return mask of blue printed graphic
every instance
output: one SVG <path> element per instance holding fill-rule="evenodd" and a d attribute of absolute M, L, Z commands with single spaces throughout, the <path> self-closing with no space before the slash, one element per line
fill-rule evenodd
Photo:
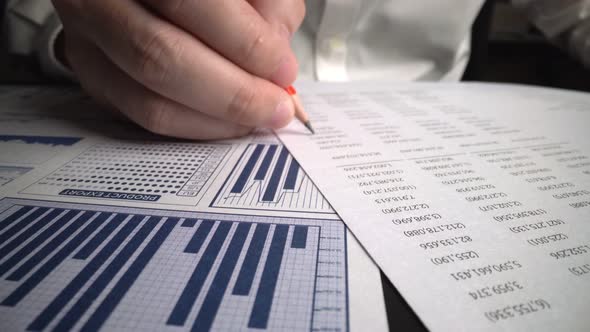
<path fill-rule="evenodd" d="M 210 207 L 221 207 L 275 211 L 294 211 L 330 214 L 334 213 L 330 206 L 285 147 L 275 144 L 250 144 L 245 150 L 213 201 Z"/>
<path fill-rule="evenodd" d="M 78 142 L 83 138 L 75 137 L 68 137 L 46 136 L 42 136 L 8 135 L 0 135 L 0 142 L 13 142 L 11 141 L 23 142 L 26 144 L 40 144 L 54 146 L 72 146 Z"/>
<path fill-rule="evenodd" d="M 59 331 L 81 330 L 86 331 L 133 329 L 138 330 L 160 330 L 173 327 L 185 331 L 238 330 L 246 329 L 296 331 L 327 330 L 346 330 L 348 325 L 345 228 L 340 221 L 273 217 L 260 217 L 130 208 L 11 199 L 2 199 L 0 203 L 0 288 L 0 330 Z"/>

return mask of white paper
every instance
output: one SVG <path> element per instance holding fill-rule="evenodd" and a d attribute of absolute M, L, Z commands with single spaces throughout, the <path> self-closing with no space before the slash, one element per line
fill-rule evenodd
<path fill-rule="evenodd" d="M 11 331 L 30 329 L 177 330 L 339 330 L 358 329 L 387 330 L 387 324 L 379 271 L 300 168 L 291 168 L 292 158 L 286 153 L 281 167 L 277 166 L 284 149 L 274 135 L 262 132 L 245 139 L 198 143 L 155 137 L 116 116 L 99 109 L 75 90 L 34 88 L 12 88 L 0 95 L 0 253 L 0 330 Z M 260 244 L 261 251 L 247 294 L 236 292 L 251 247 Z M 118 247 L 113 246 L 116 236 L 140 216 L 146 216 Z M 189 245 L 209 222 L 212 226 L 197 251 L 187 252 Z M 198 274 L 209 269 L 196 298 L 181 299 L 199 286 Z M 101 242 L 93 239 L 112 222 L 117 227 Z M 257 149 L 260 154 L 249 176 L 244 176 L 252 153 Z M 285 227 L 284 244 L 272 249 L 280 227 Z M 235 257 L 230 254 L 234 239 L 243 242 Z M 93 244 L 97 245 L 86 258 L 76 252 Z M 270 224 L 265 237 L 256 241 L 256 231 Z M 246 238 L 239 239 L 239 228 L 249 224 Z M 101 263 L 96 263 L 109 248 L 116 249 Z M 146 235 L 141 230 L 155 220 L 154 229 Z M 276 151 L 263 167 L 263 160 L 273 146 Z M 10 220 L 12 214 L 30 209 L 18 219 Z M 298 226 L 307 231 L 295 241 Z M 135 237 L 147 236 L 133 249 Z M 204 257 L 213 257 L 212 264 L 207 269 Z M 215 237 L 223 235 L 223 226 L 228 232 L 220 243 Z M 257 170 L 265 167 L 268 171 L 257 178 Z M 221 246 L 217 250 L 207 251 L 215 242 Z M 85 227 L 99 227 L 86 235 Z M 166 235 L 165 224 L 175 223 Z M 95 263 L 98 269 L 90 273 L 88 269 Z M 188 311 L 182 309 L 181 302 L 188 305 Z M 164 236 L 164 241 L 158 244 L 158 236 Z M 264 299 L 273 301 L 265 307 Z M 221 295 L 214 290 L 225 288 Z M 274 177 L 274 191 L 270 189 Z"/>
<path fill-rule="evenodd" d="M 434 331 L 532 330 L 537 331 L 587 331 L 590 327 L 590 192 L 590 94 L 508 85 L 459 84 L 419 84 L 397 85 L 360 83 L 356 84 L 311 84 L 298 87 L 317 133 L 311 136 L 298 122 L 279 132 L 279 136 L 363 246 L 390 279 L 428 328 Z"/>

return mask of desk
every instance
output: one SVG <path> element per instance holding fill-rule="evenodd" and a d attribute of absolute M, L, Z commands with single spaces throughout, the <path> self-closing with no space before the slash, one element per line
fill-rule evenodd
<path fill-rule="evenodd" d="M 523 45 L 500 43 L 490 45 L 489 65 L 484 68 L 483 81 L 491 81 L 525 83 L 568 88 L 573 88 L 590 91 L 590 87 L 587 83 L 590 77 L 589 72 L 560 52 L 545 45 Z M 385 295 L 388 318 L 391 330 L 424 331 L 425 328 L 417 317 L 388 280 L 382 276 L 382 283 Z M 19 57 L 9 57 L 4 54 L 0 63 L 6 64 L 0 67 L 0 84 L 22 84 L 41 83 L 52 84 L 47 78 L 41 74 L 31 59 Z"/>

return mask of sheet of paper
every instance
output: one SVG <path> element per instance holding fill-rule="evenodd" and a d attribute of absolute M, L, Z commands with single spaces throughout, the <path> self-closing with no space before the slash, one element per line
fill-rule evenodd
<path fill-rule="evenodd" d="M 154 137 L 96 107 L 74 90 L 34 88 L 3 90 L 0 96 L 0 331 L 36 330 L 221 330 L 336 331 L 368 329 L 383 331 L 387 326 L 379 271 L 289 153 L 272 134 L 262 132 L 240 140 L 194 143 Z"/>
<path fill-rule="evenodd" d="M 457 84 L 421 84 L 397 85 L 359 84 L 306 85 L 298 87 L 316 130 L 315 136 L 308 133 L 297 122 L 278 132 L 279 136 L 363 246 L 382 269 L 429 329 L 436 331 L 493 331 L 498 330 L 587 331 L 590 326 L 590 174 L 590 94 L 505 85 Z"/>

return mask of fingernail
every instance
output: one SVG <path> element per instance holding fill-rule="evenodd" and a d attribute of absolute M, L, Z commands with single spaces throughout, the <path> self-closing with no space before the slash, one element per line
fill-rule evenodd
<path fill-rule="evenodd" d="M 281 87 L 285 87 L 289 85 L 293 79 L 292 76 L 293 76 L 291 67 L 292 67 L 291 61 L 289 56 L 285 56 L 281 61 L 276 71 L 270 76 L 270 80 Z"/>
<path fill-rule="evenodd" d="M 291 99 L 288 99 L 283 101 L 278 105 L 269 121 L 267 125 L 268 128 L 277 129 L 281 128 L 285 126 L 290 122 L 294 114 L 294 110 Z"/>

